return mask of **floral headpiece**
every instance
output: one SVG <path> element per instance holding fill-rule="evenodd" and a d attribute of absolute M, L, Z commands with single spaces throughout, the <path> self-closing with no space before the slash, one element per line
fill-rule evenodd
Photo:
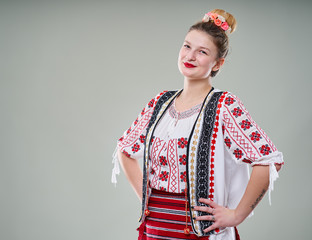
<path fill-rule="evenodd" d="M 224 17 L 216 13 L 209 12 L 207 13 L 206 13 L 202 20 L 202 22 L 209 22 L 210 20 L 214 22 L 214 24 L 218 26 L 225 31 L 225 33 L 229 34 L 231 32 L 231 28 L 226 21 Z"/>

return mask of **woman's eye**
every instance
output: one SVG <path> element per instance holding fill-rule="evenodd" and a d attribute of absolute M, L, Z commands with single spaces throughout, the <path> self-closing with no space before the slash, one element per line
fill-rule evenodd
<path fill-rule="evenodd" d="M 206 55 L 207 55 L 207 52 L 206 52 L 202 50 L 200 52 Z"/>
<path fill-rule="evenodd" d="M 186 48 L 190 48 L 191 47 L 187 44 L 184 44 L 185 49 Z"/>

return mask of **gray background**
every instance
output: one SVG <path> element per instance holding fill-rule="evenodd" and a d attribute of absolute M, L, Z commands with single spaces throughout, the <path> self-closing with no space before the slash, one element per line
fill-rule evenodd
<path fill-rule="evenodd" d="M 272 207 L 269 206 L 267 196 L 256 209 L 255 215 L 239 226 L 242 239 L 310 239 L 312 234 L 311 221 L 312 211 L 311 204 L 312 192 L 310 176 L 312 166 L 309 151 L 311 144 L 311 108 L 309 104 L 311 88 L 310 62 L 311 50 L 311 2 L 302 0 L 292 1 L 265 0 L 191 1 L 178 0 L 156 1 L 117 1 L 13 1 L 0 2 L 0 112 L 0 161 L 0 240 L 65 240 L 136 239 L 140 204 L 122 173 L 116 189 L 110 182 L 112 165 L 111 158 L 117 140 L 149 100 L 160 91 L 182 88 L 184 79 L 177 70 L 177 55 L 187 30 L 191 24 L 201 19 L 204 13 L 215 8 L 222 8 L 234 14 L 238 22 L 238 29 L 231 37 L 231 52 L 223 69 L 213 81 L 215 87 L 233 92 L 241 98 L 255 120 L 268 134 L 284 156 L 286 163 L 272 193 Z"/>

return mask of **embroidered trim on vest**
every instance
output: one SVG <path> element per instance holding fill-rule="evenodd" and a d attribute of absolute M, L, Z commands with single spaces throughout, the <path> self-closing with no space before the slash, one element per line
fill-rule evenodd
<path fill-rule="evenodd" d="M 189 165 L 188 169 L 189 171 L 188 175 L 189 179 L 189 193 L 190 197 L 189 200 L 191 206 L 204 205 L 198 201 L 201 198 L 207 198 L 214 195 L 209 194 L 209 190 L 214 191 L 214 189 L 208 186 L 215 184 L 209 178 L 214 171 L 215 170 L 210 168 L 215 166 L 211 162 L 210 150 L 215 146 L 210 145 L 216 137 L 214 133 L 214 129 L 218 130 L 215 126 L 217 114 L 221 112 L 218 109 L 220 96 L 224 93 L 220 92 L 214 92 L 209 96 L 212 96 L 205 101 L 204 110 L 200 114 L 194 131 L 194 135 L 190 142 Z M 194 221 L 193 219 L 192 223 L 194 231 L 196 232 L 198 236 L 209 235 L 213 234 L 214 230 L 208 233 L 203 233 L 203 230 L 213 224 L 211 221 Z M 207 215 L 207 213 L 192 211 L 190 208 L 191 216 L 193 217 Z"/>
<path fill-rule="evenodd" d="M 214 180 L 214 173 L 215 173 L 214 169 L 215 151 L 215 147 L 219 126 L 219 120 L 220 110 L 222 106 L 222 102 L 224 101 L 225 96 L 227 93 L 228 92 L 224 92 L 221 96 L 219 100 L 218 109 L 216 112 L 214 128 L 214 132 L 211 139 L 211 145 L 210 149 L 211 149 L 210 168 L 209 187 L 209 198 L 210 200 L 214 200 L 214 185 L 215 187 Z M 216 233 L 219 233 L 221 229 L 217 228 L 215 230 Z"/>
<path fill-rule="evenodd" d="M 144 210 L 145 210 L 148 199 L 146 198 L 147 192 L 147 191 L 151 191 L 150 190 L 147 185 L 148 181 L 148 176 L 147 171 L 149 171 L 149 155 L 151 139 L 153 132 L 158 121 L 163 114 L 163 112 L 167 109 L 168 105 L 172 102 L 173 97 L 179 92 L 177 91 L 168 91 L 163 94 L 159 99 L 156 104 L 146 132 L 145 142 L 144 147 L 143 170 L 143 174 L 142 201 L 142 212 L 139 221 L 144 221 Z"/>

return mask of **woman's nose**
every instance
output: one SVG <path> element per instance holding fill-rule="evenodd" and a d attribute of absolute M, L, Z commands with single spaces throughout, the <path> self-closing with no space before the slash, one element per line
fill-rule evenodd
<path fill-rule="evenodd" d="M 192 51 L 190 51 L 186 56 L 186 60 L 190 61 L 194 61 L 195 59 L 195 53 Z"/>

